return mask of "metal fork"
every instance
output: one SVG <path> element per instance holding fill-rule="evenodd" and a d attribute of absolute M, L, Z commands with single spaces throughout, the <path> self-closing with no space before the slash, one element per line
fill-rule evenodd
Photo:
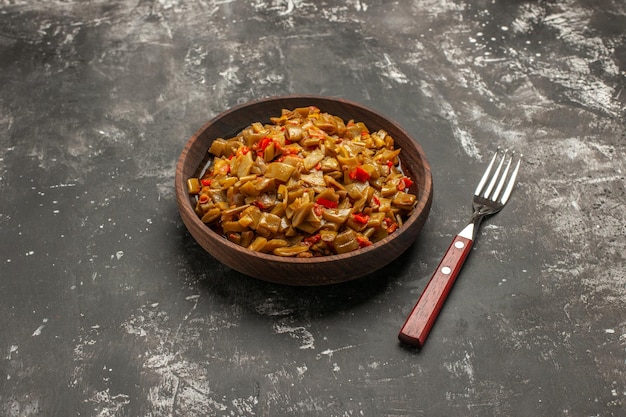
<path fill-rule="evenodd" d="M 503 152 L 499 162 L 497 162 L 500 153 L 499 149 L 491 160 L 475 191 L 472 203 L 473 213 L 468 224 L 454 239 L 440 262 L 423 292 L 400 330 L 398 337 L 403 343 L 421 348 L 424 344 L 429 333 L 454 283 L 471 248 L 479 227 L 483 219 L 500 211 L 506 204 L 514 187 L 521 161 L 521 154 L 511 173 L 514 156 L 507 157 L 507 151 Z"/>

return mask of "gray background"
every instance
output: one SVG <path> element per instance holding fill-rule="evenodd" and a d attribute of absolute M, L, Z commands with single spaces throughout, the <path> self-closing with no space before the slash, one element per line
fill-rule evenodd
<path fill-rule="evenodd" d="M 626 77 L 626 5 L 620 1 L 408 1 L 194 0 L 34 1 L 0 0 L 0 414 L 4 416 L 344 416 L 623 416 L 626 399 L 626 298 L 624 177 Z M 393 118 L 421 143 L 432 166 L 435 192 L 431 215 L 415 245 L 384 270 L 347 284 L 318 288 L 283 287 L 251 279 L 220 265 L 193 241 L 178 216 L 173 189 L 174 166 L 185 142 L 205 121 L 234 105 L 262 97 L 300 93 L 336 96 L 359 102 Z M 470 196 L 490 154 L 500 146 L 524 154 L 523 170 L 512 200 L 502 213 L 487 221 L 425 348 L 418 352 L 398 345 L 396 334 L 452 238 L 468 220 Z"/>

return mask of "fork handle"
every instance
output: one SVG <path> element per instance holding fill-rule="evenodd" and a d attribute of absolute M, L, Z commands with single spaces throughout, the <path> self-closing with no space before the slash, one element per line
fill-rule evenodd
<path fill-rule="evenodd" d="M 413 308 L 400 331 L 398 337 L 403 343 L 420 348 L 424 345 L 427 337 L 456 279 L 473 244 L 472 233 L 466 233 L 467 229 L 456 235 L 436 269 L 422 294 Z"/>

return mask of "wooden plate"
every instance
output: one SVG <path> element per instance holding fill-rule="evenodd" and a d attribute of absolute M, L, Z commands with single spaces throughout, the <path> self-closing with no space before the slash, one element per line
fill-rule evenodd
<path fill-rule="evenodd" d="M 392 120 L 359 104 L 338 98 L 315 96 L 282 96 L 253 101 L 233 108 L 220 114 L 205 124 L 190 138 L 182 151 L 176 167 L 175 184 L 177 202 L 182 220 L 192 236 L 208 253 L 224 264 L 242 273 L 259 279 L 276 283 L 305 286 L 333 284 L 358 278 L 378 270 L 393 261 L 414 242 L 428 217 L 432 200 L 432 179 L 430 166 L 420 145 Z M 364 122 L 371 132 L 382 128 L 394 138 L 396 148 L 402 148 L 400 158 L 404 172 L 414 181 L 410 191 L 418 196 L 418 205 L 401 228 L 377 243 L 350 253 L 312 258 L 292 258 L 254 252 L 231 242 L 205 225 L 194 212 L 195 201 L 187 194 L 186 183 L 188 178 L 194 176 L 205 157 L 212 141 L 219 137 L 231 137 L 255 121 L 269 124 L 269 118 L 281 115 L 281 110 L 315 105 L 323 111 L 343 118 L 346 122 L 351 119 Z"/>

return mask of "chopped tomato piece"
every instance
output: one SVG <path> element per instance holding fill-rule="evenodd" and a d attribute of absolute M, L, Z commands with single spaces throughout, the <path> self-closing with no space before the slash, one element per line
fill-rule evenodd
<path fill-rule="evenodd" d="M 362 224 L 367 224 L 369 221 L 369 216 L 365 214 L 358 213 L 354 213 L 356 214 L 353 214 L 353 217 L 356 222 Z"/>
<path fill-rule="evenodd" d="M 317 233 L 317 234 L 304 238 L 303 240 L 305 244 L 309 245 L 309 246 L 319 242 L 320 240 L 321 242 L 321 234 Z"/>
<path fill-rule="evenodd" d="M 265 150 L 269 145 L 272 141 L 273 140 L 269 137 L 266 136 L 262 138 L 258 145 L 259 149 L 261 150 Z"/>
<path fill-rule="evenodd" d="M 394 220 L 388 217 L 386 217 L 383 221 L 384 226 L 388 229 L 389 228 L 393 225 L 396 224 Z"/>
<path fill-rule="evenodd" d="M 321 197 L 316 200 L 316 202 L 320 205 L 330 209 L 335 208 L 338 206 L 337 202 Z"/>
<path fill-rule="evenodd" d="M 261 140 L 254 145 L 254 148 L 256 151 L 257 156 L 262 157 L 263 157 L 264 153 L 266 149 L 273 141 L 272 137 L 264 136 Z"/>
<path fill-rule="evenodd" d="M 357 166 L 349 175 L 350 178 L 361 182 L 367 182 L 370 178 L 370 174 L 364 169 L 361 166 Z"/>
<path fill-rule="evenodd" d="M 407 177 L 403 177 L 399 182 L 397 188 L 399 191 L 403 191 L 405 189 L 410 187 L 413 183 L 413 181 Z"/>

